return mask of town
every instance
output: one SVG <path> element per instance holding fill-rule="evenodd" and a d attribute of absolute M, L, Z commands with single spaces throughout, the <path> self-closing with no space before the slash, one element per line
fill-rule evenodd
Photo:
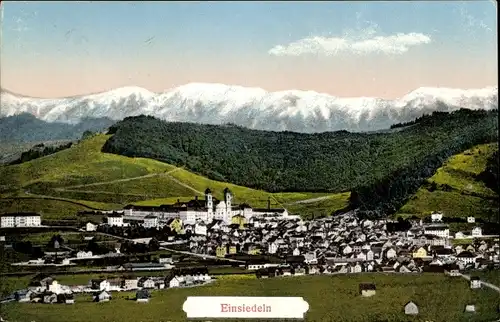
<path fill-rule="evenodd" d="M 41 251 L 32 251 L 32 258 L 27 261 L 10 264 L 20 269 L 93 267 L 93 271 L 108 272 L 144 272 L 143 277 L 90 280 L 83 285 L 64 285 L 49 276 L 39 276 L 26 288 L 15 291 L 6 301 L 53 303 L 74 303 L 74 293 L 90 293 L 94 301 L 110 301 L 112 292 L 136 290 L 136 301 L 148 301 L 150 294 L 148 290 L 198 286 L 219 278 L 209 273 L 214 267 L 240 269 L 240 274 L 254 274 L 258 278 L 323 274 L 344 274 L 370 272 L 409 274 L 432 272 L 468 278 L 471 288 L 491 287 L 500 293 L 500 288 L 467 273 L 476 270 L 500 269 L 500 248 L 498 235 L 486 235 L 473 217 L 468 217 L 466 225 L 472 229 L 452 233 L 443 213 L 435 212 L 425 219 L 414 218 L 399 220 L 361 218 L 355 210 L 330 217 L 306 221 L 297 216 L 289 215 L 285 209 L 257 209 L 247 205 L 232 205 L 233 195 L 229 189 L 224 190 L 225 200 L 217 201 L 211 195 L 211 191 L 207 188 L 205 201 L 197 198 L 190 201 L 156 207 L 128 206 L 119 211 L 93 213 L 96 217 L 101 216 L 104 222 L 88 222 L 82 227 L 74 228 L 85 236 L 85 244 L 77 249 L 69 247 L 60 236 L 53 236 L 49 247 Z M 42 228 L 40 213 L 17 213 L 1 215 L 1 227 L 4 232 L 26 229 Z M 94 239 L 105 237 L 120 242 L 112 247 L 100 246 Z M 13 235 L 0 238 L 5 247 L 15 247 L 9 242 Z M 374 285 L 360 285 L 361 294 L 374 289 Z M 131 262 L 130 254 L 138 254 L 142 262 Z M 187 264 L 182 262 L 181 257 L 189 257 Z"/>

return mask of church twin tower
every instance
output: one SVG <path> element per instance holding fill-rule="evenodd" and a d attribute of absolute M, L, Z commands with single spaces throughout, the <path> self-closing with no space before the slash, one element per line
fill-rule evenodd
<path fill-rule="evenodd" d="M 233 197 L 231 191 L 227 188 L 224 189 L 224 201 L 222 201 L 214 208 L 214 203 L 213 196 L 211 191 L 208 187 L 205 191 L 205 205 L 207 209 L 208 215 L 208 220 L 214 219 L 223 220 L 226 222 L 230 222 L 232 217 L 232 201 Z"/>

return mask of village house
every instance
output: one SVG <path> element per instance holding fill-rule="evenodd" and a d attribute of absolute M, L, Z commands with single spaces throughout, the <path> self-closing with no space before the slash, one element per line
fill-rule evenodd
<path fill-rule="evenodd" d="M 431 221 L 434 222 L 442 222 L 443 214 L 440 212 L 435 212 L 431 214 Z"/>
<path fill-rule="evenodd" d="M 473 289 L 477 289 L 481 288 L 481 282 L 480 278 L 476 276 L 472 276 L 470 279 L 470 288 Z"/>
<path fill-rule="evenodd" d="M 404 310 L 406 315 L 417 315 L 419 314 L 419 310 L 417 305 L 413 302 L 411 301 L 404 306 Z"/>
<path fill-rule="evenodd" d="M 141 288 L 150 289 L 154 289 L 155 287 L 155 281 L 151 278 L 147 277 L 143 277 L 138 280 L 138 287 Z"/>
<path fill-rule="evenodd" d="M 363 283 L 359 284 L 359 289 L 360 295 L 362 295 L 364 297 L 370 297 L 375 295 L 376 293 L 376 288 L 375 284 L 371 283 Z"/>
<path fill-rule="evenodd" d="M 136 302 L 140 302 L 145 303 L 149 302 L 151 295 L 149 291 L 145 289 L 141 289 L 136 292 Z"/>
<path fill-rule="evenodd" d="M 71 293 L 63 293 L 65 294 L 61 294 L 57 295 L 57 301 L 58 303 L 67 304 L 74 304 L 75 302 L 74 295 Z"/>
<path fill-rule="evenodd" d="M 95 224 L 91 222 L 87 222 L 86 226 L 85 227 L 86 231 L 96 231 L 98 226 Z"/>
<path fill-rule="evenodd" d="M 473 254 L 469 251 L 462 251 L 456 256 L 457 260 L 462 262 L 465 264 L 472 264 L 474 263 L 476 259 L 476 255 Z"/>
<path fill-rule="evenodd" d="M 175 276 L 173 278 L 168 281 L 169 288 L 173 288 L 180 287 L 180 286 L 183 281 L 183 279 L 181 277 Z M 167 284 L 167 281 L 166 282 Z"/>
<path fill-rule="evenodd" d="M 476 227 L 474 228 L 473 228 L 471 232 L 471 236 L 474 238 L 481 237 L 482 235 L 482 231 L 481 227 Z"/>
<path fill-rule="evenodd" d="M 78 253 L 77 251 L 76 257 L 79 258 L 89 258 L 93 256 L 93 253 L 90 251 L 79 251 Z"/>
<path fill-rule="evenodd" d="M 137 278 L 135 279 L 124 279 L 122 282 L 122 288 L 128 290 L 138 289 L 139 288 L 138 283 L 139 280 Z"/>
<path fill-rule="evenodd" d="M 90 281 L 90 285 L 93 290 L 105 291 L 109 291 L 110 287 L 110 283 L 107 280 L 103 279 L 95 279 Z"/>
<path fill-rule="evenodd" d="M 414 253 L 413 251 L 412 257 L 415 258 L 424 258 L 428 256 L 427 254 L 427 250 L 423 247 L 419 247 Z"/>
<path fill-rule="evenodd" d="M 106 302 L 110 301 L 112 297 L 111 294 L 104 290 L 102 290 L 102 291 L 94 293 L 93 296 L 93 301 L 96 302 Z"/>

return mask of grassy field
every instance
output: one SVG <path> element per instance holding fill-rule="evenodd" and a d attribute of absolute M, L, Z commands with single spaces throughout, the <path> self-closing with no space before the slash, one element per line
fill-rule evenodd
<path fill-rule="evenodd" d="M 312 213 L 326 215 L 347 205 L 349 194 L 301 193 L 271 193 L 212 180 L 165 163 L 143 158 L 132 158 L 100 152 L 109 135 L 98 135 L 57 153 L 18 165 L 0 167 L 0 200 L 0 208 L 2 212 L 25 211 L 42 211 L 44 219 L 67 219 L 74 220 L 77 212 L 94 208 L 106 210 L 119 209 L 127 204 L 154 205 L 172 203 L 178 200 L 188 200 L 196 196 L 202 196 L 206 188 L 210 187 L 216 198 L 223 199 L 223 191 L 227 186 L 233 193 L 236 203 L 248 203 L 254 207 L 266 207 L 268 198 L 271 198 L 271 207 L 287 207 L 291 213 L 302 213 L 308 216 Z M 299 205 L 296 201 L 325 197 L 329 199 Z"/>
<path fill-rule="evenodd" d="M 94 236 L 93 240 L 96 242 L 116 242 L 117 239 L 106 235 L 102 235 L 98 234 L 94 235 L 90 233 L 73 232 L 61 231 L 51 231 L 49 232 L 45 232 L 35 233 L 20 235 L 15 235 L 16 238 L 23 241 L 29 241 L 35 245 L 45 245 L 51 240 L 52 236 L 56 235 L 60 235 L 63 239 L 65 245 L 78 244 L 86 244 L 89 242 L 84 240 L 84 236 Z"/>
<path fill-rule="evenodd" d="M 232 278 L 222 279 L 210 285 L 192 288 L 155 291 L 149 303 L 140 304 L 125 300 L 135 293 L 113 293 L 114 297 L 110 303 L 92 303 L 89 295 L 77 296 L 75 305 L 54 305 L 10 303 L 2 306 L 2 315 L 6 320 L 19 322 L 40 321 L 46 322 L 57 321 L 73 322 L 96 321 L 118 321 L 122 322 L 135 321 L 150 322 L 155 321 L 186 321 L 185 314 L 182 310 L 182 305 L 188 296 L 302 296 L 311 305 L 305 321 L 433 321 L 437 322 L 464 321 L 491 321 L 500 318 L 496 310 L 500 300 L 498 294 L 488 289 L 474 290 L 469 289 L 467 281 L 459 278 L 449 278 L 442 274 L 408 275 L 360 274 L 361 275 L 313 276 L 268 279 Z M 358 296 L 358 285 L 362 282 L 374 282 L 377 287 L 377 294 L 369 299 Z M 410 300 L 416 302 L 420 311 L 419 316 L 410 318 L 404 315 L 403 306 Z M 470 315 L 463 313 L 466 304 L 475 304 L 477 313 Z"/>
<path fill-rule="evenodd" d="M 485 168 L 487 160 L 498 148 L 498 143 L 486 144 L 477 146 L 460 154 L 453 156 L 446 161 L 428 181 L 429 185 L 434 182 L 438 188 L 432 192 L 426 187 L 421 187 L 413 197 L 399 210 L 398 214 L 406 214 L 427 215 L 434 211 L 442 211 L 446 217 L 461 217 L 474 216 L 478 218 L 488 219 L 488 217 L 495 218 L 498 214 L 498 203 L 493 199 L 499 197 L 482 182 L 476 179 L 475 176 L 482 172 Z M 443 185 L 448 185 L 451 189 L 443 189 Z"/>

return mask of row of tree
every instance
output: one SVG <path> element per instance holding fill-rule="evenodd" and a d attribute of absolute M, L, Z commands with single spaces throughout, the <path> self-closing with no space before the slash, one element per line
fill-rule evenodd
<path fill-rule="evenodd" d="M 69 148 L 72 146 L 72 141 L 66 144 L 50 146 L 46 146 L 42 143 L 35 146 L 27 151 L 23 152 L 19 158 L 11 162 L 10 165 L 19 164 L 26 162 L 45 156 L 50 155 L 55 153 Z"/>

